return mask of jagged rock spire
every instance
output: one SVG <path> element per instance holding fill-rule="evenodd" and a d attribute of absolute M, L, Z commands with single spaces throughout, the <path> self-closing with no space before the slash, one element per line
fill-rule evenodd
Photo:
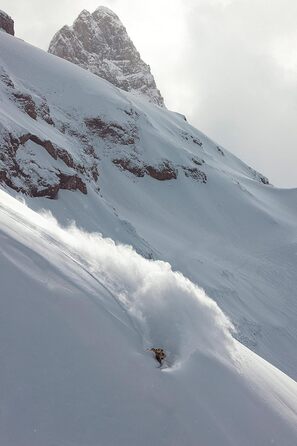
<path fill-rule="evenodd" d="M 126 29 L 116 14 L 107 7 L 101 6 L 91 13 L 86 10 L 82 11 L 74 22 L 72 26 L 65 26 L 54 35 L 49 47 L 49 52 L 60 57 L 70 61 L 82 67 L 107 80 L 116 86 L 126 91 L 130 91 L 143 95 L 150 101 L 160 106 L 164 106 L 164 101 L 157 87 L 149 66 L 141 58 L 139 53 L 127 33 Z"/>
<path fill-rule="evenodd" d="M 6 13 L 4 11 L 0 10 L 0 30 L 7 32 L 9 34 L 14 35 L 14 22 L 12 18 Z"/>

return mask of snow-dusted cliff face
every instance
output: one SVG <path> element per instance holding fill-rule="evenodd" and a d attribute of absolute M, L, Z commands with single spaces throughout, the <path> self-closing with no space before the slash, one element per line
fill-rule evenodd
<path fill-rule="evenodd" d="M 0 31 L 4 31 L 8 33 L 9 34 L 14 35 L 14 22 L 12 18 L 6 13 L 4 11 L 0 10 Z"/>
<path fill-rule="evenodd" d="M 2 51 L 0 58 L 0 97 L 3 107 L 0 117 L 1 141 L 0 164 L 0 182 L 19 192 L 38 197 L 56 198 L 61 189 L 78 190 L 85 195 L 92 187 L 99 191 L 104 161 L 108 160 L 115 169 L 137 179 L 149 177 L 158 182 L 174 181 L 184 177 L 190 182 L 205 185 L 212 175 L 211 164 L 220 171 L 222 166 L 228 171 L 235 169 L 250 178 L 265 184 L 268 180 L 209 140 L 185 121 L 182 116 L 151 104 L 141 97 L 122 91 L 87 71 L 65 61 L 31 47 L 3 33 L 1 45 Z"/>
<path fill-rule="evenodd" d="M 149 66 L 141 58 L 139 53 L 127 33 L 125 28 L 116 14 L 106 7 L 101 6 L 95 10 L 92 14 L 85 10 L 80 13 L 72 26 L 65 26 L 54 35 L 49 47 L 49 52 L 76 64 L 107 80 L 116 86 L 126 91 L 135 92 L 144 96 L 151 102 L 163 107 L 164 101 L 157 87 Z"/>

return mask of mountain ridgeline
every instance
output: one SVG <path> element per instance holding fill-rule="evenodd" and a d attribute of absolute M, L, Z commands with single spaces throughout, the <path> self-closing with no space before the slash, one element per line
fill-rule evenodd
<path fill-rule="evenodd" d="M 157 87 L 149 66 L 142 60 L 140 55 L 134 45 L 121 21 L 115 13 L 106 7 L 101 6 L 95 10 L 92 14 L 85 10 L 81 12 L 74 22 L 72 26 L 65 26 L 55 34 L 49 45 L 49 52 L 78 65 L 105 79 L 121 89 L 143 95 L 151 102 L 164 108 L 164 101 Z"/>

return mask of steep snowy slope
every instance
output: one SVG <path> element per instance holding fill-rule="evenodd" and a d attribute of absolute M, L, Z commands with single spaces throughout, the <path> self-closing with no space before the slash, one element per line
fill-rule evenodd
<path fill-rule="evenodd" d="M 237 329 L 237 339 L 296 380 L 297 366 L 296 346 L 297 338 L 297 264 L 296 260 L 297 224 L 297 190 L 280 190 L 268 185 L 266 179 L 188 124 L 181 115 L 162 109 L 121 90 L 75 65 L 48 54 L 4 33 L 0 33 L 0 64 L 1 74 L 0 103 L 1 141 L 0 164 L 0 181 L 10 194 L 24 193 L 33 197 L 26 199 L 33 209 L 47 208 L 51 210 L 60 223 L 67 223 L 73 218 L 79 226 L 131 245 L 144 256 L 169 261 L 173 268 L 181 271 L 193 281 L 200 284 L 230 318 Z M 43 196 L 55 198 L 51 201 Z"/>
<path fill-rule="evenodd" d="M 83 10 L 76 19 L 71 27 L 66 25 L 56 33 L 51 42 L 49 48 L 49 52 L 63 58 L 76 64 L 107 80 L 116 86 L 126 91 L 130 91 L 141 95 L 146 98 L 151 102 L 163 107 L 164 101 L 157 87 L 149 66 L 141 58 L 139 53 L 128 35 L 126 30 L 122 23 L 116 14 L 108 8 L 101 6 L 96 9 L 92 14 L 86 10 Z"/>
<path fill-rule="evenodd" d="M 145 260 L 127 246 L 116 246 L 114 242 L 99 235 L 84 233 L 73 227 L 63 230 L 50 215 L 39 215 L 0 190 L 0 275 L 1 279 L 0 322 L 1 347 L 0 351 L 1 385 L 0 414 L 0 443 L 7 446 L 42 446 L 62 445 L 73 446 L 156 445 L 259 446 L 278 445 L 295 446 L 297 441 L 297 383 L 231 338 L 229 322 L 219 308 L 197 287 L 179 273 L 174 273 L 167 263 Z M 162 371 L 146 348 L 153 345 L 163 346 L 169 355 L 170 366 Z"/>

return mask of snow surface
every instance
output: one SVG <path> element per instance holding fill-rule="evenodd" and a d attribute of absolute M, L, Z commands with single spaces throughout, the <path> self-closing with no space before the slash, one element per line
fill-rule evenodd
<path fill-rule="evenodd" d="M 85 167 L 79 177 L 86 182 L 88 193 L 60 191 L 56 200 L 25 197 L 28 207 L 19 201 L 21 194 L 6 186 L 0 192 L 0 272 L 1 276 L 0 347 L 0 443 L 10 446 L 168 445 L 297 445 L 296 373 L 297 311 L 297 190 L 282 190 L 263 183 L 264 178 L 190 125 L 178 114 L 162 109 L 119 89 L 75 65 L 48 54 L 2 32 L 0 38 L 0 115 L 1 137 L 10 134 L 15 138 L 30 133 L 65 150 L 75 163 Z M 31 184 L 36 185 L 40 179 L 49 184 L 55 181 L 57 172 L 71 173 L 71 168 L 60 158 L 54 159 L 44 148 L 30 140 L 19 146 L 12 158 L 4 158 L 5 141 L 1 140 L 0 172 L 11 173 L 10 162 L 17 162 Z M 120 169 L 112 161 L 116 158 L 126 158 L 140 165 L 158 166 L 168 160 L 177 173 L 177 179 L 159 181 L 146 174 L 142 178 Z M 136 134 L 134 143 L 127 145 L 125 139 L 116 142 L 92 133 L 86 128 L 85 119 L 95 117 L 122 126 L 124 137 L 132 131 Z M 29 95 L 37 106 L 46 101 L 53 124 L 38 116 L 33 120 L 14 99 L 13 90 Z M 147 347 L 163 347 L 168 354 L 169 367 L 160 371 Z M 206 184 L 187 176 L 187 170 L 196 166 L 207 176 Z M 11 175 L 13 187 L 24 187 L 24 177 Z M 88 171 L 95 164 L 99 172 L 98 180 L 89 176 Z M 95 151 L 91 155 L 85 150 L 91 145 Z M 42 216 L 34 211 L 44 209 Z"/>
<path fill-rule="evenodd" d="M 0 118 L 2 127 L 17 137 L 28 132 L 49 140 L 66 150 L 74 160 L 87 168 L 96 161 L 100 175 L 97 183 L 85 176 L 89 194 L 60 191 L 57 200 L 25 198 L 33 209 L 50 209 L 60 223 L 66 224 L 75 219 L 78 226 L 87 230 L 99 232 L 117 242 L 128 243 L 144 256 L 168 261 L 174 269 L 182 272 L 194 282 L 199 283 L 220 306 L 232 321 L 237 331 L 235 336 L 248 347 L 293 378 L 297 378 L 297 357 L 296 353 L 297 333 L 297 302 L 296 298 L 297 280 L 297 190 L 282 190 L 261 183 L 262 177 L 227 151 L 210 140 L 175 113 L 164 110 L 121 90 L 76 66 L 33 47 L 24 42 L 3 33 L 1 37 L 0 64 L 19 90 L 31 94 L 35 101 L 46 100 L 55 125 L 50 125 L 39 117 L 35 121 L 16 106 L 4 85 L 0 89 Z M 112 163 L 112 159 L 126 156 L 132 159 L 136 156 L 143 163 L 155 165 L 169 159 L 178 172 L 177 180 L 158 181 L 146 175 L 142 179 L 120 170 Z M 87 133 L 84 118 L 100 116 L 107 122 L 119 123 L 128 130 L 135 124 L 138 138 L 133 146 L 121 145 Z M 17 154 L 27 172 L 31 171 L 30 180 L 34 182 L 35 175 L 43 175 L 42 180 L 53 181 L 56 170 L 64 163 L 49 158 L 47 153 L 38 153 L 30 141 L 23 148 L 19 148 Z M 193 158 L 205 161 L 199 168 L 207 175 L 207 184 L 202 184 L 186 176 L 181 166 L 194 167 Z M 84 140 L 73 136 L 73 130 L 81 134 L 94 148 L 97 160 L 84 153 Z M 61 126 L 67 124 L 72 132 L 62 132 Z M 32 157 L 41 164 L 33 166 Z M 70 169 L 64 164 L 64 173 Z M 12 180 L 20 182 L 20 178 L 16 177 Z"/>
<path fill-rule="evenodd" d="M 73 226 L 63 229 L 48 212 L 40 216 L 22 203 L 0 190 L 1 294 L 0 328 L 1 344 L 0 356 L 1 372 L 0 428 L 1 443 L 7 446 L 96 445 L 196 445 L 297 445 L 297 383 L 233 339 L 231 335 L 231 324 L 216 304 L 203 291 L 178 272 L 173 272 L 168 263 L 146 260 L 128 246 L 118 245 L 98 234 L 84 232 Z M 152 345 L 162 346 L 169 354 L 170 366 L 161 370 L 146 348 Z"/>

